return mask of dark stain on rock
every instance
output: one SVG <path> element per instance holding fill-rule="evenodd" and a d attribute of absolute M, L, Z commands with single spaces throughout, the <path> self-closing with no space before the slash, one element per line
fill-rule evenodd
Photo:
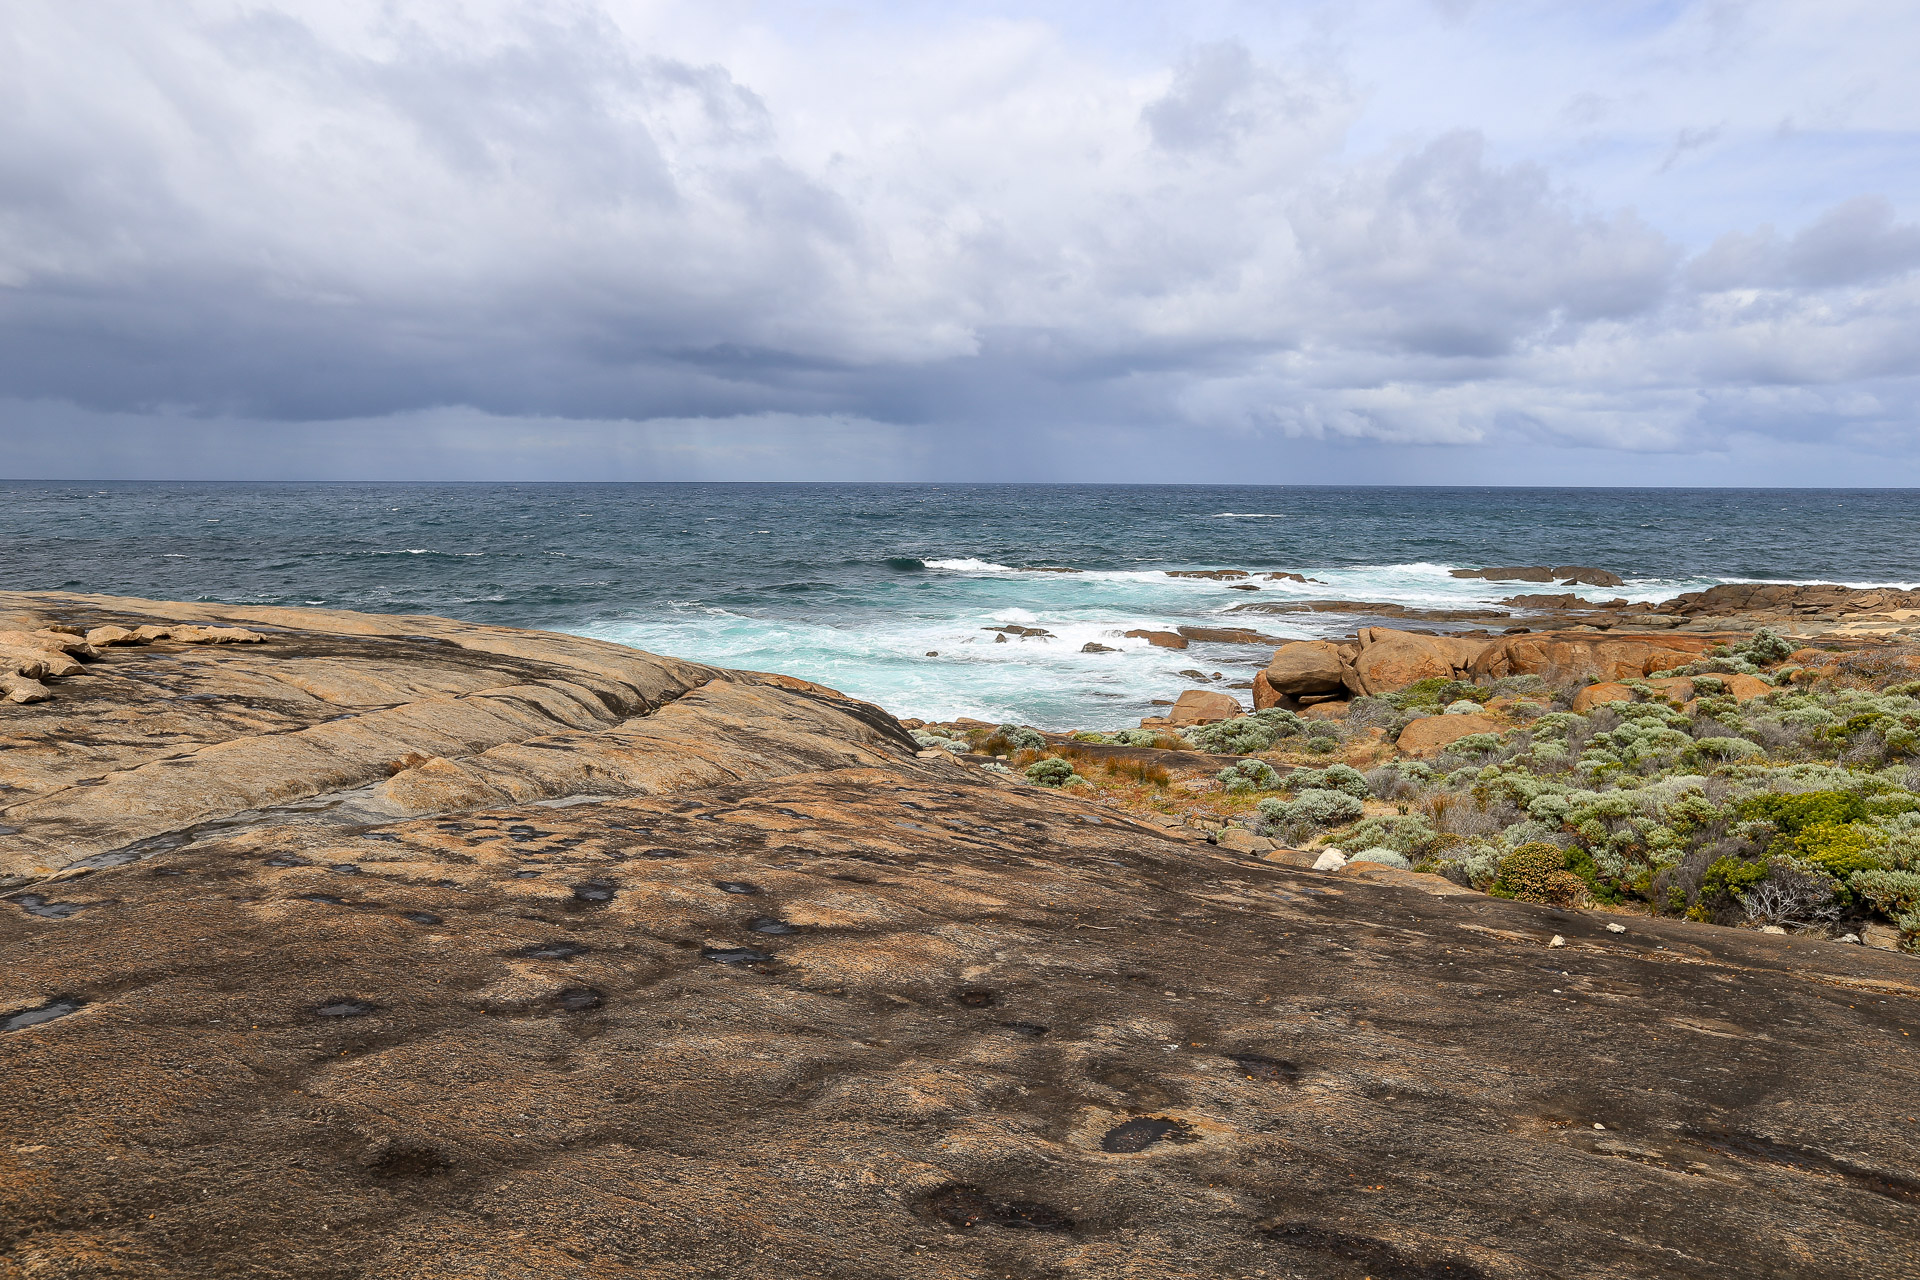
<path fill-rule="evenodd" d="M 1108 1153 L 1128 1154 L 1141 1152 L 1163 1141 L 1178 1144 L 1190 1143 L 1199 1140 L 1187 1124 L 1179 1120 L 1163 1117 L 1138 1117 L 1114 1126 L 1104 1134 L 1100 1143 L 1101 1150 Z"/>
<path fill-rule="evenodd" d="M 329 870 L 337 874 L 346 875 L 358 875 L 363 873 L 359 865 L 351 863 L 341 863 L 330 866 Z"/>
<path fill-rule="evenodd" d="M 589 947 L 581 943 L 563 940 L 530 944 L 522 949 L 521 954 L 528 958 L 546 960 L 570 960 L 589 951 Z"/>
<path fill-rule="evenodd" d="M 330 895 L 314 893 L 310 894 L 300 895 L 303 900 L 330 905 L 348 905 L 347 900 Z"/>
<path fill-rule="evenodd" d="M 716 886 L 726 893 L 737 895 L 759 895 L 762 891 L 758 886 L 748 882 L 738 881 L 716 881 Z"/>
<path fill-rule="evenodd" d="M 49 902 L 42 894 L 26 893 L 9 899 L 30 915 L 48 919 L 66 919 L 85 909 L 85 904 L 65 902 Z"/>
<path fill-rule="evenodd" d="M 570 987 L 562 990 L 555 995 L 554 1001 L 561 1009 L 571 1012 L 587 1011 L 601 1007 L 605 1001 L 604 993 L 592 987 Z"/>
<path fill-rule="evenodd" d="M 1010 1021 L 1000 1024 L 1004 1027 L 1022 1036 L 1033 1038 L 1043 1037 L 1049 1033 L 1050 1029 L 1047 1025 L 1028 1022 Z"/>
<path fill-rule="evenodd" d="M 968 988 L 956 992 L 954 997 L 957 1002 L 964 1006 L 975 1008 L 991 1007 L 999 1001 L 995 992 L 982 988 Z"/>
<path fill-rule="evenodd" d="M 612 900 L 616 892 L 615 885 L 602 881 L 592 881 L 572 886 L 572 895 L 575 900 L 585 903 L 596 904 L 603 904 Z"/>
<path fill-rule="evenodd" d="M 771 961 L 774 957 L 769 953 L 748 947 L 726 948 L 707 946 L 701 949 L 702 956 L 709 960 L 728 965 L 752 965 Z"/>
<path fill-rule="evenodd" d="M 264 865 L 272 867 L 295 867 L 312 865 L 310 861 L 295 855 L 281 855 L 266 859 Z"/>
<path fill-rule="evenodd" d="M 1864 1190 L 1893 1199 L 1920 1203 L 1920 1183 L 1903 1177 L 1857 1166 L 1819 1151 L 1796 1147 L 1753 1135 L 1721 1130 L 1694 1130 L 1683 1135 L 1690 1141 L 1737 1160 L 1770 1165 L 1822 1177 L 1843 1179 Z"/>
<path fill-rule="evenodd" d="M 15 1031 L 22 1030 L 67 1016 L 86 1006 L 87 1001 L 78 997 L 68 996 L 57 996 L 41 1005 L 0 1015 L 0 1031 Z"/>
<path fill-rule="evenodd" d="M 1231 1053 L 1226 1055 L 1245 1078 L 1258 1081 L 1288 1084 L 1297 1083 L 1301 1069 L 1294 1063 L 1249 1053 Z"/>
<path fill-rule="evenodd" d="M 450 1159 L 438 1149 L 425 1144 L 405 1142 L 396 1142 L 388 1145 L 367 1163 L 368 1172 L 379 1179 L 410 1179 L 443 1176 L 451 1172 L 452 1166 Z"/>
<path fill-rule="evenodd" d="M 931 1216 L 952 1227 L 966 1229 L 982 1226 L 1055 1232 L 1072 1231 L 1074 1226 L 1072 1220 L 1059 1210 L 1039 1202 L 998 1198 L 970 1185 L 950 1184 L 936 1189 L 925 1198 L 925 1209 Z"/>
<path fill-rule="evenodd" d="M 783 935 L 795 932 L 795 926 L 785 921 L 769 917 L 757 917 L 749 923 L 748 928 L 754 932 L 769 935 Z"/>
<path fill-rule="evenodd" d="M 322 1017 L 333 1018 L 342 1018 L 366 1016 L 375 1012 L 377 1007 L 372 1003 L 356 999 L 339 999 L 326 1002 L 316 1006 L 314 1012 Z"/>
<path fill-rule="evenodd" d="M 522 879 L 539 877 L 542 873 L 537 870 L 525 869 L 521 870 L 517 870 L 511 873 L 511 878 Z"/>
<path fill-rule="evenodd" d="M 1371 1280 L 1484 1280 L 1484 1273 L 1466 1259 L 1450 1255 L 1429 1259 L 1414 1258 L 1383 1241 L 1324 1228 L 1305 1223 L 1289 1223 L 1263 1228 L 1268 1238 L 1285 1247 L 1347 1262 L 1354 1275 L 1364 1275 Z M 1317 1268 L 1315 1274 L 1330 1274 Z"/>
<path fill-rule="evenodd" d="M 402 918 L 412 923 L 420 925 L 437 925 L 442 923 L 442 918 L 434 913 L 420 911 L 402 913 Z"/>

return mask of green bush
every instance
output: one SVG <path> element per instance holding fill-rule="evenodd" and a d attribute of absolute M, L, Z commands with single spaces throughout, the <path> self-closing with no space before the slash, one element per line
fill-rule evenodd
<path fill-rule="evenodd" d="M 1025 776 L 1028 780 L 1043 786 L 1056 788 L 1086 783 L 1086 779 L 1077 774 L 1069 761 L 1054 756 L 1034 763 L 1025 769 Z"/>
<path fill-rule="evenodd" d="M 1269 822 L 1290 828 L 1323 829 L 1351 822 L 1363 816 L 1363 807 L 1360 800 L 1344 792 L 1325 790 L 1307 790 L 1290 802 L 1273 799 L 1261 801 L 1259 807 L 1260 815 Z"/>
<path fill-rule="evenodd" d="M 1297 770 L 1285 779 L 1285 785 L 1292 791 L 1324 790 L 1342 792 L 1355 798 L 1364 800 L 1372 794 L 1366 776 L 1347 764 L 1334 764 L 1323 770 Z"/>
<path fill-rule="evenodd" d="M 1793 653 L 1796 646 L 1772 628 L 1759 628 L 1746 640 L 1735 646 L 1734 651 L 1735 655 L 1757 665 L 1770 665 L 1782 661 Z"/>
<path fill-rule="evenodd" d="M 1012 750 L 1044 750 L 1046 746 L 1046 739 L 1034 729 L 1008 724 L 1001 724 L 995 731 L 995 736 L 1005 741 Z"/>
<path fill-rule="evenodd" d="M 1494 896 L 1559 905 L 1571 905 L 1585 886 L 1580 878 L 1566 869 L 1564 851 L 1548 842 L 1530 842 L 1521 845 L 1500 861 L 1498 875 L 1488 892 Z"/>
<path fill-rule="evenodd" d="M 1920 909 L 1920 873 L 1874 869 L 1854 872 L 1848 879 L 1849 886 L 1858 897 L 1890 919 Z"/>
<path fill-rule="evenodd" d="M 1250 759 L 1222 768 L 1216 776 L 1230 794 L 1240 794 L 1260 790 L 1275 790 L 1281 785 L 1281 777 L 1276 770 L 1264 762 L 1256 759 Z"/>
<path fill-rule="evenodd" d="M 1411 864 L 1408 858 L 1398 851 L 1384 847 L 1372 847 L 1351 855 L 1349 862 L 1368 862 L 1403 869 L 1410 869 Z"/>
<path fill-rule="evenodd" d="M 1353 844 L 1362 847 L 1385 847 L 1409 856 L 1425 852 L 1439 843 L 1440 836 L 1424 818 L 1416 815 L 1398 816 L 1380 815 L 1366 818 L 1354 826 L 1346 838 Z"/>

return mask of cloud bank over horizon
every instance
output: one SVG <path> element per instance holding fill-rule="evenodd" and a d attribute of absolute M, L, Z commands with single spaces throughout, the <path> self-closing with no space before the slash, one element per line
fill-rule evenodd
<path fill-rule="evenodd" d="M 1387 0 L 1358 4 L 894 5 L 582 0 L 567 3 L 187 0 L 129 8 L 94 0 L 22 0 L 0 46 L 0 475 L 89 478 L 1010 479 L 1920 484 L 1920 97 L 1907 88 L 1920 11 L 1888 1 L 1557 4 L 1516 0 Z"/>

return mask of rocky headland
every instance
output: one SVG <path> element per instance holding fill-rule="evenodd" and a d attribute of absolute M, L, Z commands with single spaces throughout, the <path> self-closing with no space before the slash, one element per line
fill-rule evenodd
<path fill-rule="evenodd" d="M 1761 664 L 1743 627 L 1708 603 L 1651 639 L 1584 633 L 1467 638 L 1374 631 L 1264 668 L 1272 703 L 1256 713 L 1209 687 L 1181 719 L 1119 734 L 1046 735 L 1017 726 L 915 725 L 805 680 L 704 666 L 578 638 L 421 618 L 12 592 L 0 594 L 0 1118 L 0 1277 L 1182 1277 L 1909 1276 L 1920 1226 L 1920 981 L 1909 956 L 1600 900 L 1527 863 L 1480 887 L 1448 867 L 1453 820 L 1551 743 L 1615 757 L 1596 783 L 1640 782 L 1622 726 L 1714 723 L 1733 736 L 1780 698 L 1878 699 L 1820 766 L 1878 780 L 1859 808 L 1823 820 L 1863 832 L 1897 824 L 1901 645 L 1847 639 Z M 1357 820 L 1410 847 L 1402 861 L 1328 859 L 1325 845 Z M 1708 806 L 1745 802 L 1705 785 L 1739 764 L 1716 747 L 1688 759 Z M 1557 703 L 1612 681 L 1626 692 L 1576 712 Z M 1741 671 L 1665 671 L 1748 664 L 1769 691 L 1742 699 Z M 1626 859 L 1639 809 L 1604 833 Z M 1420 735 L 1473 719 L 1475 732 L 1423 745 Z M 1242 823 L 1274 807 L 1274 839 Z M 1879 756 L 1840 760 L 1872 732 Z M 1650 729 L 1633 743 L 1687 752 Z"/>

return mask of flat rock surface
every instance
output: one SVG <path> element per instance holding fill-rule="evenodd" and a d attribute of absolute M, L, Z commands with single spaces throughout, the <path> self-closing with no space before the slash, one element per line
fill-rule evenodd
<path fill-rule="evenodd" d="M 266 644 L 194 651 L 196 685 L 151 674 L 164 648 L 107 649 L 41 703 L 0 708 L 12 874 L 0 917 L 0 1277 L 1182 1277 L 1911 1276 L 1920 1232 L 1920 982 L 1912 959 L 1857 947 L 1428 892 L 1419 878 L 1320 874 L 1235 854 L 950 760 L 922 760 L 884 713 L 814 687 L 553 637 L 425 620 L 246 616 L 211 606 L 166 606 L 268 633 Z M 380 742 L 373 706 L 457 705 L 496 690 L 598 682 L 606 697 L 555 699 L 542 733 L 477 732 L 433 756 L 415 741 L 343 800 L 332 776 L 299 786 L 245 755 L 340 715 Z M 36 808 L 80 785 L 225 745 L 229 792 L 195 783 L 194 822 L 161 831 L 166 790 L 129 820 L 117 804 Z M 155 620 L 146 602 L 0 597 L 25 615 L 86 626 Z M 300 710 L 282 663 L 325 659 L 330 711 Z M 131 857 L 62 871 L 31 869 L 95 847 Z M 197 745 L 149 747 L 150 722 Z M 447 726 L 421 712 L 397 722 L 411 734 Z"/>

